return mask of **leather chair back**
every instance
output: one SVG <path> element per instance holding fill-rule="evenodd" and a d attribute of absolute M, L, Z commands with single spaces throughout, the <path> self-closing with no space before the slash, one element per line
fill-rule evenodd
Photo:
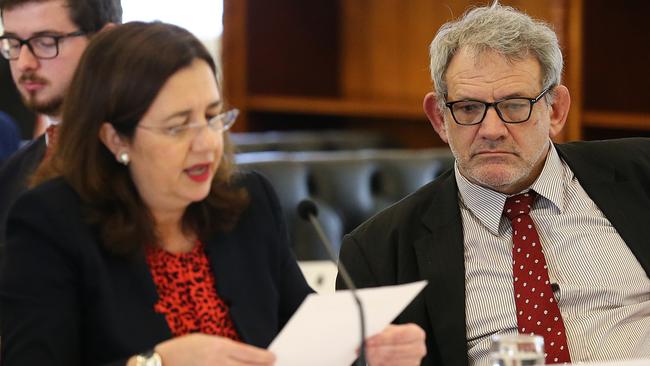
<path fill-rule="evenodd" d="M 316 203 L 318 210 L 318 217 L 328 238 L 332 241 L 337 253 L 343 236 L 376 213 L 416 190 L 453 166 L 453 157 L 448 149 L 411 150 L 395 149 L 306 152 L 254 152 L 237 154 L 237 162 L 242 169 L 253 169 L 267 177 L 276 191 L 286 219 L 292 247 L 298 260 L 321 260 L 329 258 L 310 223 L 301 219 L 297 213 L 297 206 L 302 199 L 310 199 Z"/>

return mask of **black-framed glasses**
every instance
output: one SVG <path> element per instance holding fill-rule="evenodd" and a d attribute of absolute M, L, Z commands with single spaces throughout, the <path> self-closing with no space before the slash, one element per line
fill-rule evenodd
<path fill-rule="evenodd" d="M 510 124 L 522 123 L 528 120 L 531 116 L 533 105 L 539 101 L 553 87 L 548 87 L 542 91 L 539 95 L 534 98 L 516 97 L 508 98 L 490 103 L 476 100 L 465 100 L 448 102 L 444 105 L 450 109 L 453 118 L 456 123 L 460 125 L 473 125 L 480 124 L 484 119 L 487 113 L 488 107 L 493 107 L 502 121 Z"/>
<path fill-rule="evenodd" d="M 27 39 L 22 39 L 9 35 L 0 36 L 0 52 L 5 59 L 10 60 L 14 60 L 18 59 L 23 45 L 26 45 L 35 57 L 41 59 L 52 59 L 58 56 L 59 52 L 59 44 L 62 39 L 80 36 L 87 34 L 83 31 L 79 30 L 73 32 L 61 35 L 39 35 L 33 36 Z"/>

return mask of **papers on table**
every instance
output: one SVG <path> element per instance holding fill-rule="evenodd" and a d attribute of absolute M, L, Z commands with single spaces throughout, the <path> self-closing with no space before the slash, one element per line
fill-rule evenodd
<path fill-rule="evenodd" d="M 360 322 L 358 309 L 348 289 L 330 294 L 312 294 L 308 296 L 273 342 L 268 348 L 277 356 L 276 366 L 302 366 L 306 365 L 317 366 L 349 366 L 356 358 L 360 340 Z M 426 285 L 426 281 L 418 281 L 410 284 L 363 289 L 357 291 L 363 305 L 366 319 L 366 336 L 368 337 L 380 332 L 399 314 Z"/>

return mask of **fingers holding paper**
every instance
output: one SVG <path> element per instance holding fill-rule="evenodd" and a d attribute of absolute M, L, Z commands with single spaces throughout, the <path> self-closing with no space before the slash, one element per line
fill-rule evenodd
<path fill-rule="evenodd" d="M 195 333 L 168 340 L 158 345 L 155 349 L 160 355 L 165 366 L 207 366 L 214 365 L 269 366 L 274 364 L 275 360 L 275 356 L 269 351 L 222 337 Z"/>
<path fill-rule="evenodd" d="M 425 337 L 425 333 L 419 326 L 412 324 L 394 325 L 388 325 L 382 332 L 371 337 L 366 340 L 366 356 L 368 364 L 372 366 L 394 365 L 399 366 L 419 365 L 426 352 Z"/>

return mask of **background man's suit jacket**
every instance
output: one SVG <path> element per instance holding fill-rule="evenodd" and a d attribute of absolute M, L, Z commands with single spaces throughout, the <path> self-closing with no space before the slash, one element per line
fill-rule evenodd
<path fill-rule="evenodd" d="M 36 169 L 45 156 L 46 146 L 45 134 L 28 143 L 16 152 L 0 166 L 0 255 L 1 255 L 5 240 L 7 216 L 11 207 L 16 200 L 27 188 L 28 179 Z"/>
<path fill-rule="evenodd" d="M 346 265 L 357 287 L 368 287 L 406 283 L 422 279 L 429 280 L 428 286 L 400 316 L 398 322 L 416 322 L 427 332 L 427 353 L 422 365 L 468 366 L 465 309 L 465 279 L 463 233 L 456 181 L 452 169 L 405 199 L 370 219 L 344 238 L 339 260 Z M 637 138 L 594 142 L 579 142 L 556 145 L 560 155 L 570 167 L 587 193 L 616 229 L 646 272 L 650 274 L 650 226 L 647 221 L 650 216 L 650 139 Z M 339 278 L 336 287 L 345 287 Z"/>
<path fill-rule="evenodd" d="M 164 316 L 153 311 L 158 296 L 143 253 L 131 259 L 110 255 L 101 245 L 94 229 L 84 223 L 82 209 L 78 196 L 61 178 L 45 183 L 23 195 L 16 203 L 9 217 L 6 254 L 3 262 L 0 283 L 0 303 L 2 315 L 2 365 L 97 365 L 111 363 L 124 365 L 129 356 L 151 349 L 155 344 L 172 337 Z M 261 347 L 267 347 L 310 291 L 290 251 L 283 217 L 277 199 L 268 182 L 252 172 L 242 179 L 252 201 L 232 231 L 220 233 L 204 242 L 219 296 L 229 305 L 231 316 L 242 341 Z"/>
<path fill-rule="evenodd" d="M 0 110 L 0 165 L 19 148 L 21 140 L 20 132 L 12 117 Z"/>

